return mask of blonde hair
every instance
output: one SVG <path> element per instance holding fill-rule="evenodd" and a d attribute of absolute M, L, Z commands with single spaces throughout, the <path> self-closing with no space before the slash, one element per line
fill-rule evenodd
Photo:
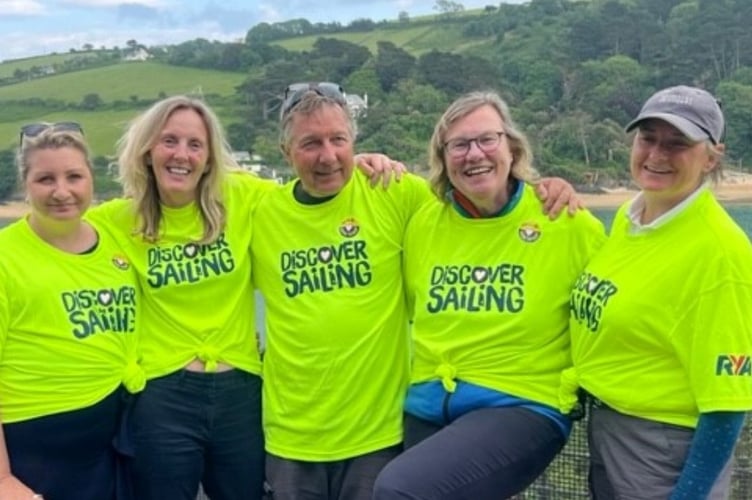
<path fill-rule="evenodd" d="M 55 124 L 45 122 L 38 125 L 47 127 L 39 133 L 32 136 L 22 135 L 20 144 L 16 154 L 16 163 L 19 182 L 22 184 L 26 181 L 30 169 L 29 160 L 29 156 L 34 152 L 45 149 L 57 149 L 69 147 L 80 151 L 83 155 L 89 171 L 93 173 L 91 154 L 88 146 L 82 132 L 69 129 L 59 129 L 55 128 Z"/>
<path fill-rule="evenodd" d="M 226 218 L 225 208 L 222 201 L 222 187 L 225 176 L 229 171 L 239 168 L 233 157 L 220 123 L 214 112 L 200 99 L 182 95 L 177 95 L 160 100 L 133 120 L 117 145 L 119 173 L 125 196 L 133 198 L 140 221 L 140 226 L 137 231 L 146 241 L 153 242 L 157 241 L 160 235 L 160 225 L 162 217 L 159 193 L 155 176 L 151 167 L 150 151 L 156 144 L 167 120 L 178 110 L 193 110 L 201 117 L 206 127 L 208 136 L 208 154 L 206 171 L 199 181 L 197 188 L 197 200 L 204 227 L 204 234 L 199 243 L 207 243 L 216 240 L 224 229 Z"/>
<path fill-rule="evenodd" d="M 439 199 L 446 202 L 446 193 L 452 187 L 448 176 L 444 153 L 446 133 L 454 123 L 482 106 L 489 106 L 496 110 L 504 124 L 504 130 L 513 158 L 510 176 L 523 181 L 533 183 L 537 181 L 539 177 L 532 165 L 532 150 L 527 139 L 513 121 L 507 105 L 496 92 L 489 91 L 476 91 L 464 95 L 455 100 L 447 109 L 436 124 L 429 145 L 429 180 L 432 190 Z"/>
<path fill-rule="evenodd" d="M 708 153 L 716 162 L 715 167 L 705 175 L 705 179 L 709 179 L 712 184 L 717 185 L 724 178 L 724 162 L 723 162 L 725 154 L 723 145 L 715 144 L 711 141 L 707 139 L 706 144 Z"/>

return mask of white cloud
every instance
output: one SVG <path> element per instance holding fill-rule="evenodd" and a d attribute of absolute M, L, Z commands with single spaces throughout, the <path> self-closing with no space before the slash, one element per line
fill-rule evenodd
<path fill-rule="evenodd" d="M 0 0 L 0 16 L 37 15 L 43 14 L 45 11 L 45 7 L 41 2 L 34 0 Z"/>
<path fill-rule="evenodd" d="M 137 5 L 155 8 L 164 7 L 169 4 L 164 0 L 62 0 L 61 3 L 74 6 L 89 7 L 102 7 L 106 8 L 111 7 L 119 7 L 124 4 L 129 5 Z"/>

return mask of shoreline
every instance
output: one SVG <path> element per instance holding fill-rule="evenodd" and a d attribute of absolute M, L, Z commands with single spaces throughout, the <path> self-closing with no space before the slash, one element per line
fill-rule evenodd
<path fill-rule="evenodd" d="M 587 208 L 616 208 L 636 195 L 638 191 L 625 188 L 620 188 L 604 193 L 595 194 L 589 193 L 577 193 Z M 744 204 L 752 204 L 752 182 L 732 182 L 720 184 L 712 189 L 718 200 L 723 203 Z M 24 215 L 30 210 L 26 202 L 16 201 L 10 201 L 0 204 L 0 219 L 16 219 Z"/>
<path fill-rule="evenodd" d="M 577 193 L 587 208 L 617 208 L 634 197 L 638 191 L 633 189 L 622 188 L 603 193 L 596 194 L 588 193 Z M 752 183 L 748 182 L 741 182 L 739 183 L 723 183 L 711 188 L 717 198 L 721 203 L 730 204 L 752 204 Z"/>

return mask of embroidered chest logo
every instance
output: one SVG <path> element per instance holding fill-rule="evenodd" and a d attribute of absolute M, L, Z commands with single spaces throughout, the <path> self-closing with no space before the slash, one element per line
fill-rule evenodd
<path fill-rule="evenodd" d="M 358 222 L 353 218 L 349 218 L 342 222 L 339 228 L 339 233 L 343 236 L 349 238 L 353 237 L 358 234 L 360 228 Z"/>
<path fill-rule="evenodd" d="M 121 270 L 127 270 L 130 268 L 130 264 L 127 259 L 121 256 L 117 255 L 113 257 L 111 261 L 113 265 L 117 268 Z"/>
<path fill-rule="evenodd" d="M 528 222 L 521 225 L 518 230 L 518 234 L 521 240 L 525 242 L 530 243 L 534 242 L 540 238 L 541 232 L 539 226 L 535 223 Z"/>

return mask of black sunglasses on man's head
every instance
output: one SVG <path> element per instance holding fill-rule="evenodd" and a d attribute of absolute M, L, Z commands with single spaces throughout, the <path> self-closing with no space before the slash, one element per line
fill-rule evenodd
<path fill-rule="evenodd" d="M 284 98 L 281 110 L 282 117 L 289 112 L 301 101 L 304 95 L 310 91 L 322 96 L 330 98 L 342 104 L 347 104 L 342 87 L 338 84 L 330 82 L 309 82 L 305 83 L 295 83 L 290 85 L 285 89 Z"/>
<path fill-rule="evenodd" d="M 65 121 L 67 122 L 47 123 L 37 123 L 27 124 L 21 127 L 20 134 L 20 142 L 23 142 L 24 137 L 35 137 L 48 129 L 52 129 L 58 131 L 66 131 L 77 132 L 83 134 L 83 128 L 78 122 Z"/>

